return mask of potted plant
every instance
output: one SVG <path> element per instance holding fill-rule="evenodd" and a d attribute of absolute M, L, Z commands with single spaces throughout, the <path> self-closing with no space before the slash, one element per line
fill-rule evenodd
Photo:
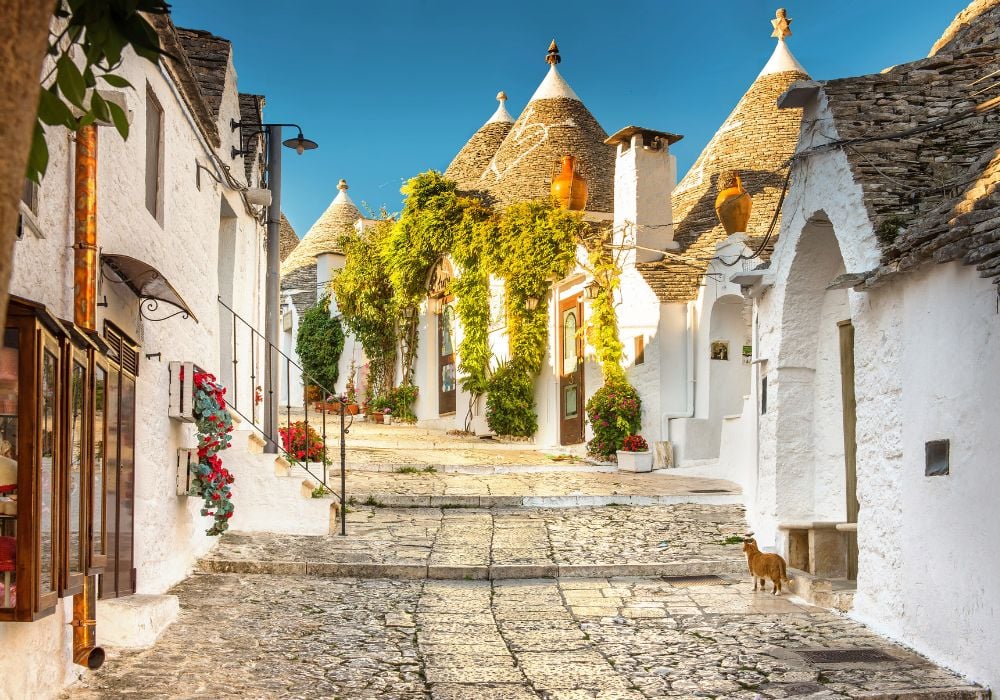
<path fill-rule="evenodd" d="M 392 424 L 392 416 L 390 407 L 383 409 L 383 422 L 387 425 Z"/>
<path fill-rule="evenodd" d="M 620 470 L 636 472 L 648 472 L 652 470 L 653 457 L 646 440 L 641 435 L 633 434 L 626 437 L 622 449 L 617 451 L 618 466 Z"/>

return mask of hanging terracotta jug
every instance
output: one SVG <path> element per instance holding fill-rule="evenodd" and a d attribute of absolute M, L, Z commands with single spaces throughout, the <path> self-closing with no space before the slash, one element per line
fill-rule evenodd
<path fill-rule="evenodd" d="M 715 210 L 727 233 L 746 232 L 752 208 L 752 198 L 743 187 L 738 171 L 732 170 L 722 172 L 719 177 L 719 192 L 715 204 Z"/>
<path fill-rule="evenodd" d="M 577 211 L 583 211 L 587 202 L 588 188 L 586 180 L 581 174 L 575 172 L 575 160 L 573 156 L 566 155 L 562 157 L 562 169 L 558 176 L 553 179 L 551 186 L 551 194 L 562 208 Z"/>

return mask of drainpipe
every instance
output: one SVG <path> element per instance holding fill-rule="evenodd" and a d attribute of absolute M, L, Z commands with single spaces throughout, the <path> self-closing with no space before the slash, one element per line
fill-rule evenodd
<path fill-rule="evenodd" d="M 96 330 L 96 289 L 98 260 L 96 215 L 97 205 L 97 163 L 98 127 L 93 124 L 79 128 L 76 134 L 74 237 L 74 324 L 91 331 Z M 73 597 L 73 661 L 92 670 L 100 668 L 105 659 L 105 651 L 96 644 L 96 575 L 84 576 L 83 591 Z"/>
<path fill-rule="evenodd" d="M 696 380 L 694 367 L 696 335 L 694 327 L 694 302 L 687 302 L 687 320 L 685 332 L 685 372 L 686 406 L 685 411 L 681 412 L 665 413 L 661 414 L 661 431 L 666 441 L 670 443 L 671 439 L 670 432 L 670 420 L 680 418 L 690 418 L 694 416 L 695 408 L 695 388 Z"/>

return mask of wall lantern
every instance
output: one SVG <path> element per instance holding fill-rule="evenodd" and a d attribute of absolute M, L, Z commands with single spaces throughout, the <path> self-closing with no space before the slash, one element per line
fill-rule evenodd
<path fill-rule="evenodd" d="M 596 282 L 592 282 L 584 287 L 584 294 L 585 298 L 589 300 L 593 300 L 597 298 L 599 290 L 599 286 Z"/>
<path fill-rule="evenodd" d="M 407 320 L 413 319 L 416 313 L 416 309 L 411 306 L 406 306 L 402 311 L 402 317 Z"/>
<path fill-rule="evenodd" d="M 525 300 L 525 308 L 529 311 L 534 311 L 537 307 L 540 300 L 536 297 L 527 297 Z"/>
<path fill-rule="evenodd" d="M 311 140 L 304 138 L 303 134 L 300 129 L 296 138 L 284 140 L 282 143 L 284 146 L 295 150 L 298 155 L 302 155 L 307 150 L 313 150 L 317 148 L 318 144 Z"/>

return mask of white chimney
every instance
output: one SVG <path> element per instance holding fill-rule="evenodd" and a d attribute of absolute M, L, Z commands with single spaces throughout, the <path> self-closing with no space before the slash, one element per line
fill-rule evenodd
<path fill-rule="evenodd" d="M 669 145 L 681 139 L 679 135 L 633 126 L 629 126 L 608 138 L 605 143 L 617 146 L 614 189 L 614 222 L 616 243 L 635 246 L 635 262 L 648 262 L 663 259 L 660 252 L 676 248 L 673 237 L 671 196 L 676 182 L 676 159 L 669 151 Z"/>

